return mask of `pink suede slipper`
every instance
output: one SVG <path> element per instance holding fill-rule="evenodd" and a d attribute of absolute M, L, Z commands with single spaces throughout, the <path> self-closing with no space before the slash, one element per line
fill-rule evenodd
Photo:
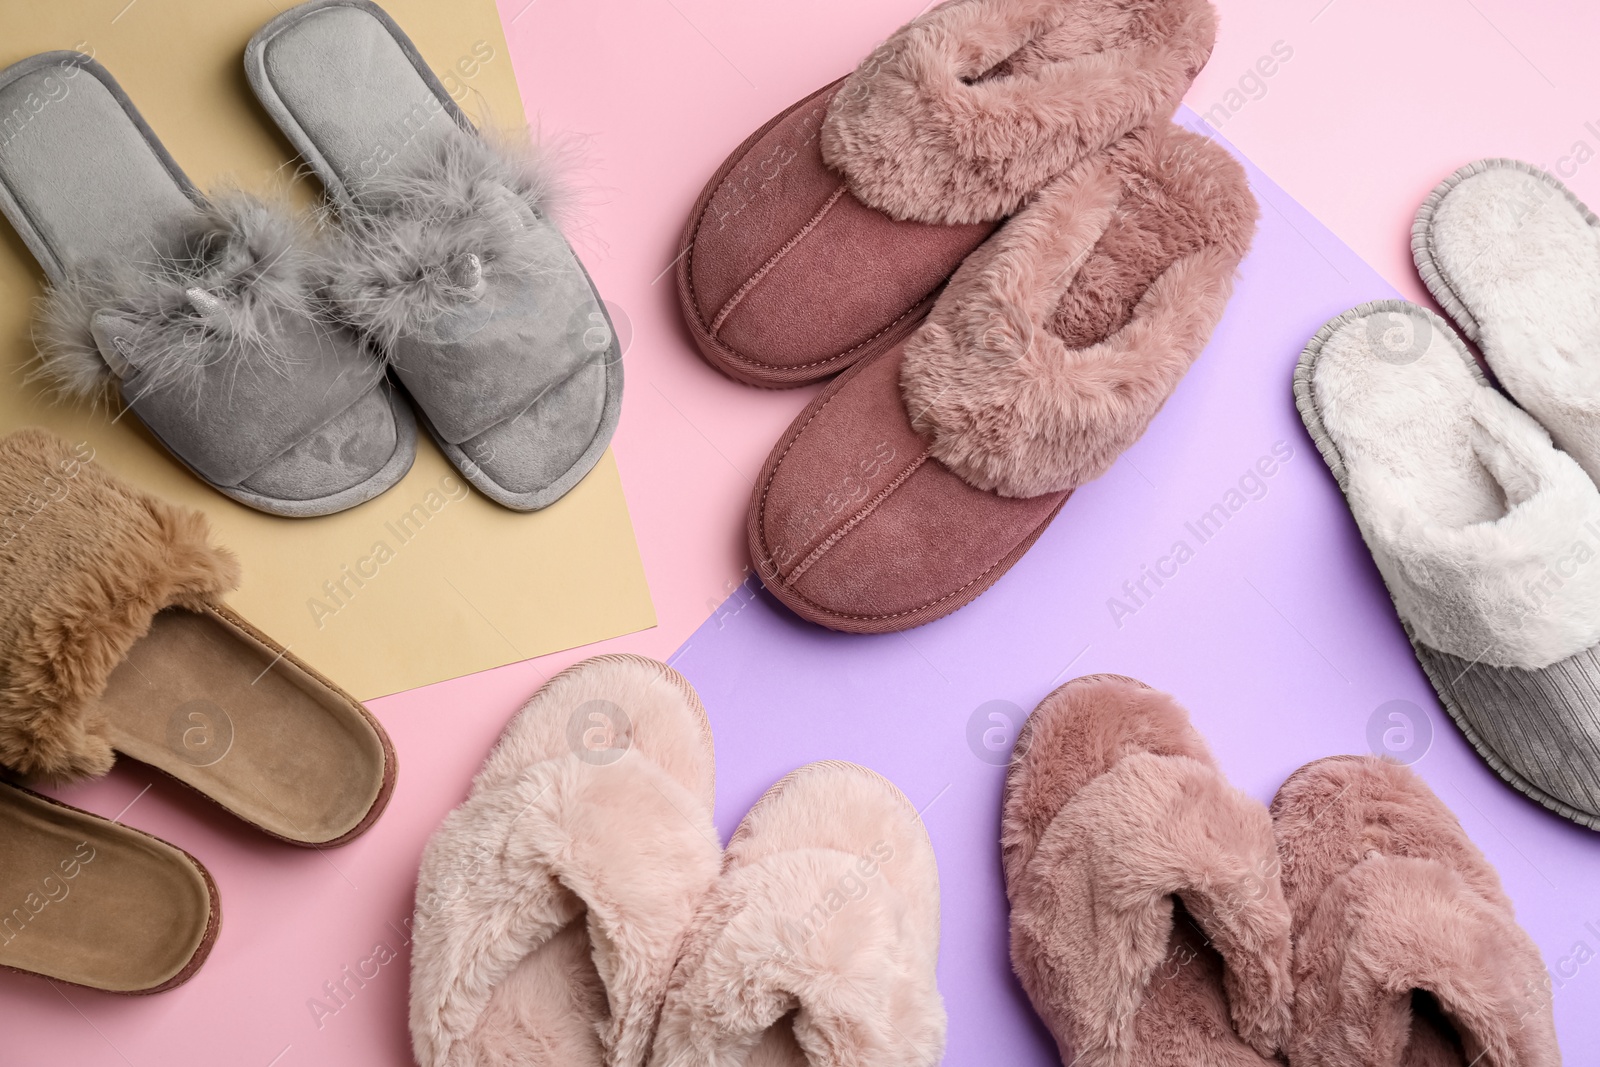
<path fill-rule="evenodd" d="M 677 270 L 680 303 L 691 334 L 708 362 L 733 378 L 757 386 L 784 387 L 817 381 L 894 347 L 918 326 L 941 286 L 964 258 L 1037 189 L 1141 126 L 1166 123 L 1208 57 L 1215 39 L 1215 14 L 1205 0 L 950 0 L 907 24 L 864 60 L 854 73 L 785 110 L 741 144 L 709 181 L 689 217 Z"/>
<path fill-rule="evenodd" d="M 1270 820 L 1264 806 L 1228 786 L 1183 709 L 1168 696 L 1120 675 L 1096 675 L 1071 681 L 1048 696 L 1027 720 L 1008 772 L 1003 801 L 1002 858 L 1011 910 L 1012 957 L 1015 970 L 1037 1011 L 1056 1038 L 1064 1063 L 1104 1067 L 1263 1067 L 1287 1043 L 1290 1012 L 1290 922 L 1279 881 Z"/>
<path fill-rule="evenodd" d="M 714 764 L 710 730 L 698 698 L 685 679 L 664 665 L 641 657 L 611 655 L 587 660 L 552 679 L 513 720 L 474 780 L 468 800 L 448 816 L 425 850 L 419 875 L 412 961 L 410 1021 L 415 1056 L 421 1067 L 557 1063 L 563 1067 L 636 1067 L 643 1063 L 674 960 L 695 910 L 716 878 L 720 853 L 712 821 Z"/>
<path fill-rule="evenodd" d="M 1295 1033 L 1289 1051 L 1295 1067 L 1555 1067 L 1561 1063 L 1554 1030 L 1548 976 L 1536 947 L 1518 924 L 1494 870 L 1439 799 L 1405 766 L 1372 757 L 1338 756 L 1313 762 L 1290 776 L 1271 805 L 1282 863 L 1282 883 L 1294 920 Z"/>
<path fill-rule="evenodd" d="M 1257 210 L 1240 165 L 1212 141 L 1170 125 L 1138 131 L 1051 184 L 960 267 L 913 338 L 837 378 L 801 413 L 770 454 L 754 492 L 746 524 L 751 557 L 769 590 L 798 615 L 836 630 L 871 633 L 906 629 L 949 614 L 988 589 L 1037 539 L 1076 486 L 1101 474 L 1139 437 L 1204 347 L 1230 296 L 1233 275 L 1252 238 Z"/>
<path fill-rule="evenodd" d="M 673 973 L 650 1061 L 651 1067 L 704 1067 L 724 1064 L 759 1067 L 932 1067 L 943 1056 L 946 1016 L 935 983 L 939 930 L 939 886 L 934 855 L 917 813 L 893 785 L 869 769 L 831 760 L 802 767 L 773 786 L 749 812 L 728 844 L 721 878 L 704 902 Z"/>

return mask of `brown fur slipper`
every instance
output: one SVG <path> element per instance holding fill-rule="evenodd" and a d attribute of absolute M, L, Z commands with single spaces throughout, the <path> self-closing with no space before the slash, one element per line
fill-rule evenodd
<path fill-rule="evenodd" d="M 653 1048 L 650 1067 L 704 1067 L 710 1063 L 752 1067 L 931 1067 L 941 1059 L 947 1022 L 935 981 L 939 928 L 938 874 L 933 852 L 917 813 L 895 787 L 871 770 L 846 762 L 821 762 L 802 767 L 779 782 L 752 808 L 729 842 L 720 879 L 700 909 L 672 977 Z"/>
<path fill-rule="evenodd" d="M 154 837 L 23 789 L 0 783 L 0 899 L 9 910 L 0 914 L 0 967 L 108 992 L 141 994 L 161 992 L 186 982 L 207 958 L 221 923 L 217 892 L 209 873 L 191 855 Z"/>
<path fill-rule="evenodd" d="M 282 841 L 309 846 L 340 845 L 361 833 L 378 817 L 392 792 L 396 762 L 387 735 L 361 705 L 223 605 L 220 597 L 238 583 L 238 561 L 211 543 L 203 516 L 137 491 L 92 462 L 93 449 L 33 428 L 0 439 L 0 766 L 25 777 L 64 781 L 106 773 L 118 752 L 151 765 Z"/>
<path fill-rule="evenodd" d="M 1011 912 L 1012 958 L 1016 974 L 1059 1045 L 1063 1062 L 1092 1067 L 1262 1067 L 1287 1042 L 1290 1006 L 1290 922 L 1280 886 L 1270 820 L 1263 806 L 1228 786 L 1184 710 L 1169 697 L 1127 677 L 1100 675 L 1073 680 L 1049 695 L 1028 719 L 1008 773 L 1003 802 L 1002 857 Z"/>
<path fill-rule="evenodd" d="M 507 728 L 472 784 L 471 794 L 428 841 L 418 880 L 409 1015 L 415 1055 L 422 1067 L 534 1065 L 541 1067 L 638 1067 L 643 1064 L 673 964 L 698 905 L 716 878 L 720 852 L 713 823 L 714 759 L 709 723 L 693 687 L 670 667 L 641 657 L 613 655 L 593 658 L 564 671 L 542 688 Z"/>
<path fill-rule="evenodd" d="M 1555 1067 L 1561 1063 L 1554 1030 L 1548 976 L 1537 949 L 1516 921 L 1496 874 L 1450 812 L 1414 773 L 1401 765 L 1371 757 L 1341 756 L 1316 761 L 1293 774 L 1280 790 L 1271 808 L 1282 862 L 1282 883 L 1295 923 L 1294 973 L 1296 992 L 1291 1060 L 1298 1067 Z"/>
<path fill-rule="evenodd" d="M 821 379 L 892 348 L 916 327 L 942 284 L 965 257 L 1035 190 L 1143 125 L 1165 122 L 1208 57 L 1215 37 L 1215 15 L 1207 0 L 952 0 L 913 20 L 867 57 L 854 73 L 784 111 L 738 147 L 709 182 L 690 215 L 677 268 L 680 304 L 692 335 L 709 363 L 738 380 L 758 386 L 787 387 Z"/>
<path fill-rule="evenodd" d="M 834 629 L 867 633 L 901 630 L 950 614 L 984 592 L 1033 544 L 1075 487 L 1101 474 L 1139 437 L 1205 345 L 1230 296 L 1233 274 L 1253 237 L 1256 208 L 1241 167 L 1214 142 L 1170 126 L 1140 131 L 1052 184 L 960 267 L 922 327 L 909 341 L 840 377 L 803 410 L 769 456 L 752 499 L 746 527 L 752 559 L 769 590 L 798 615 Z"/>

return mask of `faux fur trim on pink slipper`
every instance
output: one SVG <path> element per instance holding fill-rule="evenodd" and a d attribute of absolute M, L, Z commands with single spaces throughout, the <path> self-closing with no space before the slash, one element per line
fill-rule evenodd
<path fill-rule="evenodd" d="M 943 1053 L 946 1017 L 935 983 L 939 926 L 938 877 L 932 849 L 915 811 L 895 787 L 873 772 L 853 764 L 830 762 L 807 765 L 784 779 L 757 803 L 730 842 L 721 879 L 704 903 L 672 977 L 650 1063 L 654 1067 L 754 1064 L 824 1067 L 933 1067 Z"/>
<path fill-rule="evenodd" d="M 716 877 L 720 853 L 711 819 L 713 763 L 705 717 L 689 684 L 664 665 L 635 656 L 606 656 L 584 662 L 554 678 L 512 723 L 476 779 L 469 799 L 447 817 L 426 848 L 418 881 L 410 1018 L 415 1056 L 422 1067 L 455 1067 L 534 1062 L 590 1067 L 636 1067 L 643 1062 L 674 960 L 697 905 Z"/>
<path fill-rule="evenodd" d="M 93 462 L 94 450 L 86 441 L 74 445 L 43 429 L 18 430 L 0 440 L 0 765 L 25 777 L 62 781 L 106 773 L 115 761 L 99 699 L 111 676 L 160 611 L 171 606 L 200 612 L 238 584 L 240 567 L 231 553 L 213 543 L 205 516 L 138 491 Z"/>
<path fill-rule="evenodd" d="M 1554 1031 L 1548 977 L 1537 949 L 1517 923 L 1496 875 L 1453 816 L 1408 768 L 1371 757 L 1342 756 L 1318 761 L 1296 772 L 1282 788 L 1272 806 L 1285 887 L 1296 923 L 1294 1040 L 1289 1054 L 1297 1067 L 1409 1067 L 1417 1063 L 1489 1067 L 1555 1067 L 1561 1062 Z"/>
<path fill-rule="evenodd" d="M 1253 237 L 1257 209 L 1241 166 L 1219 146 L 1199 135 L 1173 127 L 1130 135 L 1103 160 L 1091 161 L 1056 181 L 962 264 L 921 329 L 907 343 L 901 383 L 906 407 L 918 432 L 931 436 L 931 454 L 971 485 L 1006 496 L 1029 497 L 1076 487 L 1104 472 L 1142 433 L 1205 346 L 1231 295 L 1233 276 Z"/>
<path fill-rule="evenodd" d="M 1180 1062 L 1196 1066 L 1265 1062 L 1287 1043 L 1289 1018 L 1289 914 L 1279 885 L 1270 822 L 1263 806 L 1228 786 L 1184 714 L 1171 698 L 1124 677 L 1096 676 L 1069 683 L 1046 698 L 1030 718 L 1008 776 L 1002 825 L 1014 968 L 1038 1012 L 1058 1040 L 1064 1062 L 1104 1067 Z"/>
<path fill-rule="evenodd" d="M 1000 218 L 1016 210 L 1038 188 L 1134 129 L 1167 121 L 1210 54 L 1216 34 L 1215 12 L 1205 0 L 950 0 L 902 28 L 862 62 L 832 101 L 820 135 L 824 161 L 845 175 L 856 198 L 896 219 L 938 223 L 971 223 Z"/>

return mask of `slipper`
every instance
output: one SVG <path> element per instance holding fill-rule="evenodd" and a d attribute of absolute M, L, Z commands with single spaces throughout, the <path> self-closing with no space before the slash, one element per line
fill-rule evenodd
<path fill-rule="evenodd" d="M 88 444 L 73 445 L 43 430 L 27 428 L 0 439 L 0 766 L 24 777 L 66 781 L 105 774 L 118 753 L 152 766 L 274 837 L 296 845 L 323 847 L 344 844 L 369 828 L 386 806 L 395 782 L 395 754 L 384 731 L 360 704 L 225 606 L 220 597 L 237 584 L 240 569 L 232 554 L 212 544 L 204 517 L 136 490 L 96 465 Z"/>
<path fill-rule="evenodd" d="M 1329 321 L 1308 344 L 1294 375 L 1295 400 L 1303 421 L 1344 495 L 1420 662 L 1450 716 L 1494 772 L 1527 796 L 1575 823 L 1600 830 L 1600 584 L 1600 493 L 1572 457 L 1554 448 L 1544 429 L 1490 386 L 1462 341 L 1437 314 L 1392 299 L 1363 305 Z"/>
<path fill-rule="evenodd" d="M 1592 348 L 1600 332 L 1600 220 L 1555 177 L 1524 162 L 1491 158 L 1463 167 L 1429 194 L 1415 220 L 1412 241 L 1414 259 L 1425 285 L 1447 314 L 1480 349 L 1499 382 L 1595 480 L 1600 481 L 1600 359 Z"/>
<path fill-rule="evenodd" d="M 426 846 L 418 879 L 410 994 L 410 1022 L 414 1053 L 421 1067 L 459 1067 L 470 1064 L 558 1064 L 564 1067 L 641 1067 L 674 961 L 699 902 L 716 878 L 720 851 L 713 823 L 714 760 L 710 728 L 698 697 L 685 678 L 663 664 L 637 656 L 609 655 L 591 659 L 560 673 L 539 691 L 510 724 L 474 780 L 468 800 L 448 816 Z"/>
<path fill-rule="evenodd" d="M 0 113 L 28 116 L 26 125 L 0 143 L 0 207 L 49 278 L 37 332 L 42 360 L 35 374 L 67 397 L 98 400 L 114 392 L 171 454 L 224 496 L 267 513 L 295 517 L 323 515 L 353 507 L 389 489 L 407 473 L 414 457 L 415 423 L 406 407 L 384 384 L 384 370 L 353 333 L 324 320 L 317 292 L 325 282 L 318 253 L 283 211 L 240 193 L 208 201 L 185 176 L 109 73 L 90 57 L 71 51 L 32 56 L 0 72 Z"/>
<path fill-rule="evenodd" d="M 1062 1061 L 1092 1067 L 1153 1067 L 1159 1065 L 1254 1067 L 1271 1063 L 1290 1037 L 1290 920 L 1281 888 L 1270 820 L 1263 805 L 1229 786 L 1183 710 L 1172 698 L 1130 678 L 1098 674 L 1070 681 L 1047 697 L 1023 725 L 1003 794 L 1002 859 L 1010 908 L 1013 966 L 1036 1010 L 1057 1040 Z"/>
<path fill-rule="evenodd" d="M 556 183 L 547 164 L 492 143 L 473 126 L 391 16 L 366 0 L 312 0 L 278 15 L 250 40 L 244 59 L 249 81 L 262 105 L 322 182 L 344 233 L 329 294 L 343 317 L 367 333 L 390 363 L 441 450 L 477 489 L 507 508 L 531 512 L 559 500 L 594 467 L 610 442 L 620 413 L 623 376 L 620 349 L 608 313 L 582 265 L 550 217 Z"/>
<path fill-rule="evenodd" d="M 0 916 L 0 968 L 108 992 L 138 994 L 159 993 L 188 981 L 205 961 L 221 926 L 217 890 L 207 870 L 188 853 L 154 837 L 33 792 L 0 782 L 0 898 L 10 910 Z"/>
<path fill-rule="evenodd" d="M 1450 812 L 1415 774 L 1400 764 L 1369 756 L 1337 756 L 1313 762 L 1291 776 L 1271 804 L 1282 864 L 1281 881 L 1294 919 L 1295 1009 L 1290 1061 L 1300 1067 L 1556 1067 L 1561 1063 L 1553 1021 L 1549 978 L 1535 944 L 1519 926 L 1495 872 Z"/>
<path fill-rule="evenodd" d="M 786 109 L 739 146 L 710 180 L 689 216 L 676 269 L 680 307 L 691 334 L 708 363 L 737 380 L 756 386 L 787 387 L 818 381 L 895 347 L 915 329 L 955 267 L 1036 190 L 1141 126 L 1166 123 L 1209 55 L 1215 35 L 1215 13 L 1207 0 L 1149 0 L 1136 4 L 1097 0 L 955 0 L 917 17 L 866 58 L 855 72 Z"/>
<path fill-rule="evenodd" d="M 1001 577 L 1043 532 L 1075 487 L 1101 474 L 1139 437 L 1208 341 L 1231 292 L 1232 277 L 1252 238 L 1256 209 L 1241 166 L 1215 143 L 1171 125 L 1137 132 L 1053 183 L 962 264 L 919 331 L 905 344 L 855 368 L 828 385 L 796 419 L 767 459 L 746 517 L 750 555 L 768 589 L 797 615 L 833 629 L 862 633 L 902 630 L 937 619 L 969 603 Z"/>
<path fill-rule="evenodd" d="M 728 843 L 721 876 L 699 911 L 672 976 L 649 1064 L 654 1067 L 742 1064 L 751 1067 L 933 1067 L 943 1055 L 947 1017 L 935 981 L 940 920 L 937 865 L 926 833 L 911 803 L 887 780 L 859 765 L 827 760 L 802 767 L 778 782 L 754 805 Z"/>

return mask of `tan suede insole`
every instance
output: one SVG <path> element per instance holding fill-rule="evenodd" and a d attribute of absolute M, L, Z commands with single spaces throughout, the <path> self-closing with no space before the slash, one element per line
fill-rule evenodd
<path fill-rule="evenodd" d="M 0 787 L 0 964 L 76 984 L 121 992 L 151 992 L 178 978 L 206 944 L 214 897 L 203 872 L 177 848 L 117 824 L 6 785 Z"/>
<path fill-rule="evenodd" d="M 356 828 L 372 808 L 384 784 L 386 761 L 382 740 L 355 703 L 219 613 L 169 609 L 157 615 L 150 629 L 112 674 L 101 703 L 115 750 L 155 767 L 208 796 L 228 810 L 272 834 L 300 843 L 331 843 Z"/>

